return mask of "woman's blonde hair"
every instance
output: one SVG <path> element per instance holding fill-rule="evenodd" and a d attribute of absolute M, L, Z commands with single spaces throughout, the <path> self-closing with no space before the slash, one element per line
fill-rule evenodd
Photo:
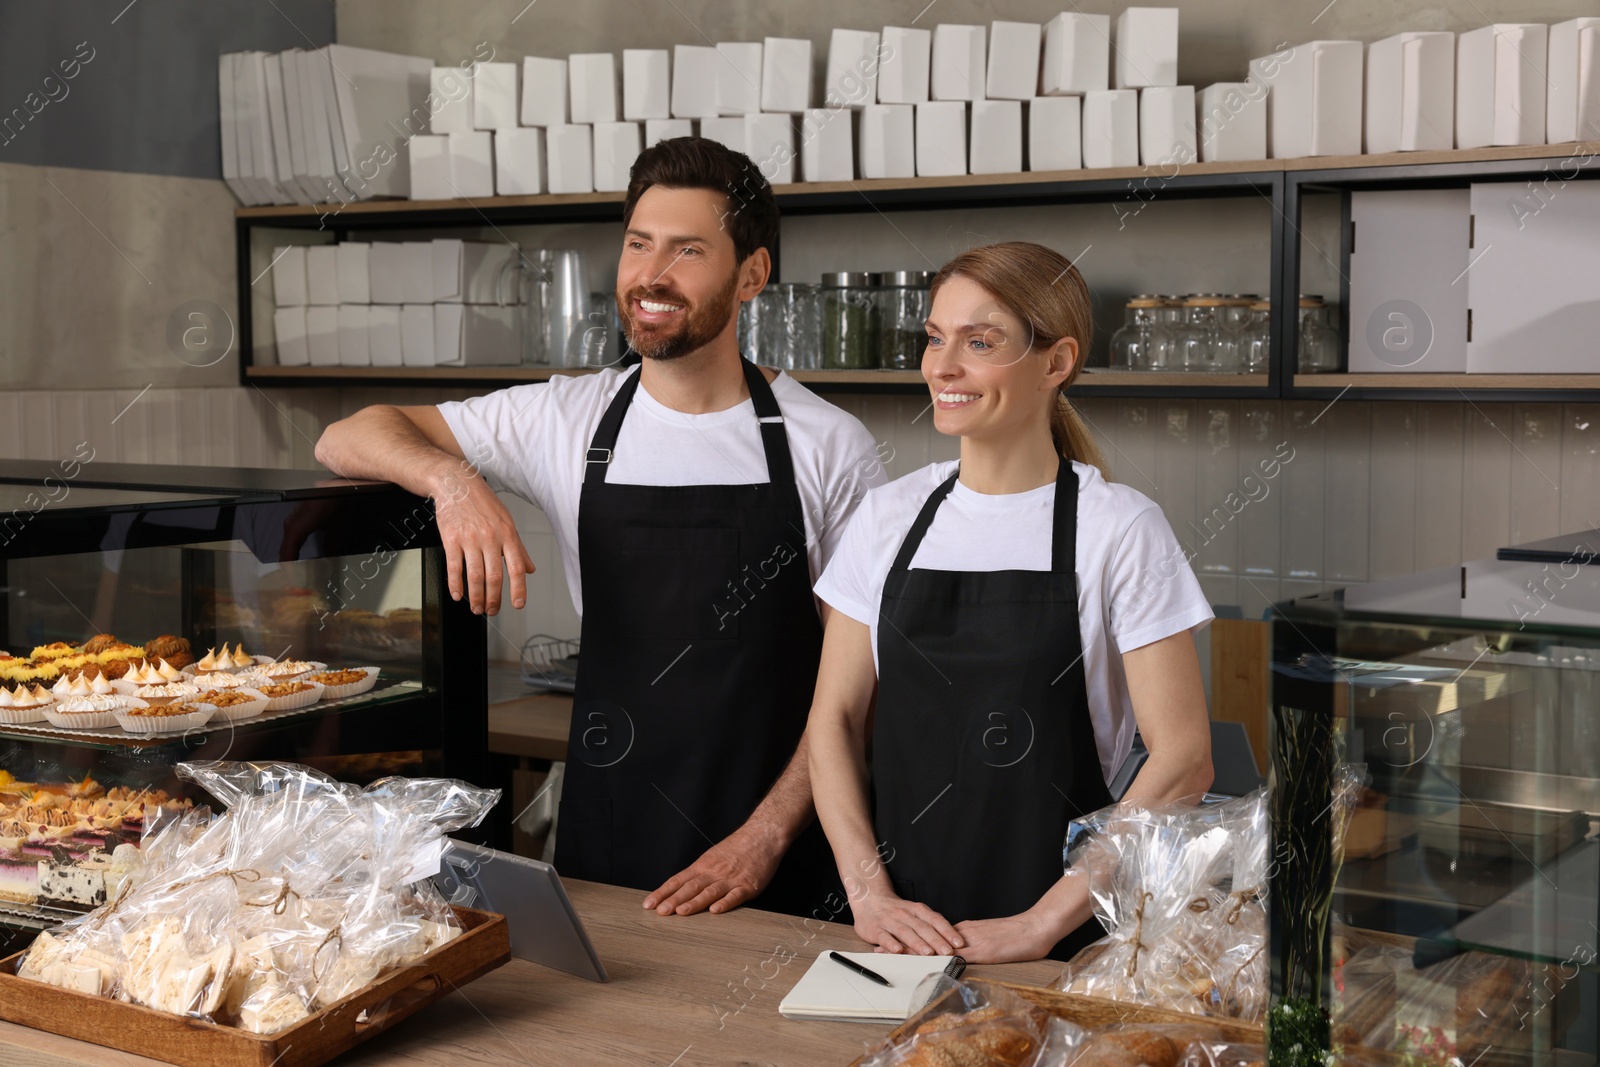
<path fill-rule="evenodd" d="M 1029 350 L 1048 350 L 1064 338 L 1071 337 L 1077 341 L 1077 357 L 1059 392 L 1050 416 L 1050 431 L 1056 448 L 1063 458 L 1097 467 L 1109 481 L 1109 470 L 1096 441 L 1064 392 L 1081 370 L 1093 332 L 1092 300 L 1081 273 L 1065 256 L 1040 244 L 1029 242 L 1005 242 L 970 248 L 943 265 L 931 283 L 930 298 L 952 277 L 965 277 L 986 290 L 1007 313 L 1027 324 L 1031 335 Z"/>

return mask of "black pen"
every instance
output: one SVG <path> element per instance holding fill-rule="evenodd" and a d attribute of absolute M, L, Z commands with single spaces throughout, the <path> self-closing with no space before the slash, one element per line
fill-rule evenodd
<path fill-rule="evenodd" d="M 827 957 L 870 980 L 887 987 L 892 987 L 892 983 L 881 975 L 832 950 L 826 953 Z"/>

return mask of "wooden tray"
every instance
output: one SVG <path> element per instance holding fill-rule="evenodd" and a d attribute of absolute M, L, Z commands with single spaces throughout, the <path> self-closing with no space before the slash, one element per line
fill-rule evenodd
<path fill-rule="evenodd" d="M 95 997 L 16 976 L 22 952 L 0 960 L 0 1018 L 52 1033 L 189 1067 L 315 1067 L 398 1023 L 454 989 L 506 963 L 510 959 L 509 936 L 504 916 L 458 907 L 453 909 L 465 931 L 459 936 L 356 993 L 273 1035 L 262 1035 L 103 997 Z"/>

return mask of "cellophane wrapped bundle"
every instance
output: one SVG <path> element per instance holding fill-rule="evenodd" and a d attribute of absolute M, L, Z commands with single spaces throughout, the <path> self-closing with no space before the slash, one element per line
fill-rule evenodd
<path fill-rule="evenodd" d="M 104 906 L 36 939 L 17 971 L 23 977 L 261 1033 L 274 1033 L 372 984 L 388 971 L 422 956 L 462 932 L 451 911 L 425 877 L 437 871 L 446 833 L 477 824 L 499 798 L 499 792 L 445 779 L 384 778 L 362 789 L 302 766 L 276 763 L 198 762 L 178 765 L 178 775 L 203 787 L 228 809 L 214 819 L 195 812 L 167 822 L 146 838 L 144 870 Z"/>

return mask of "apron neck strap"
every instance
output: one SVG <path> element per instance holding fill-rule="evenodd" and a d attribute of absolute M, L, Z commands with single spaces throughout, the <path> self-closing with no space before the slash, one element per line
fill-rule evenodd
<path fill-rule="evenodd" d="M 1053 508 L 1052 551 L 1052 572 L 1072 574 L 1075 569 L 1078 480 L 1071 462 L 1064 459 L 1059 464 Z M 902 543 L 893 565 L 894 570 L 903 571 L 908 569 L 940 505 L 953 489 L 959 477 L 959 468 L 931 494 L 921 509 Z"/>
<path fill-rule="evenodd" d="M 741 358 L 741 366 L 759 425 L 768 471 L 768 481 L 775 485 L 794 485 L 794 471 L 783 417 L 770 386 L 762 372 L 749 360 Z M 628 375 L 598 424 L 585 459 L 585 484 L 603 484 L 624 418 L 638 388 L 643 368 L 639 373 Z"/>

